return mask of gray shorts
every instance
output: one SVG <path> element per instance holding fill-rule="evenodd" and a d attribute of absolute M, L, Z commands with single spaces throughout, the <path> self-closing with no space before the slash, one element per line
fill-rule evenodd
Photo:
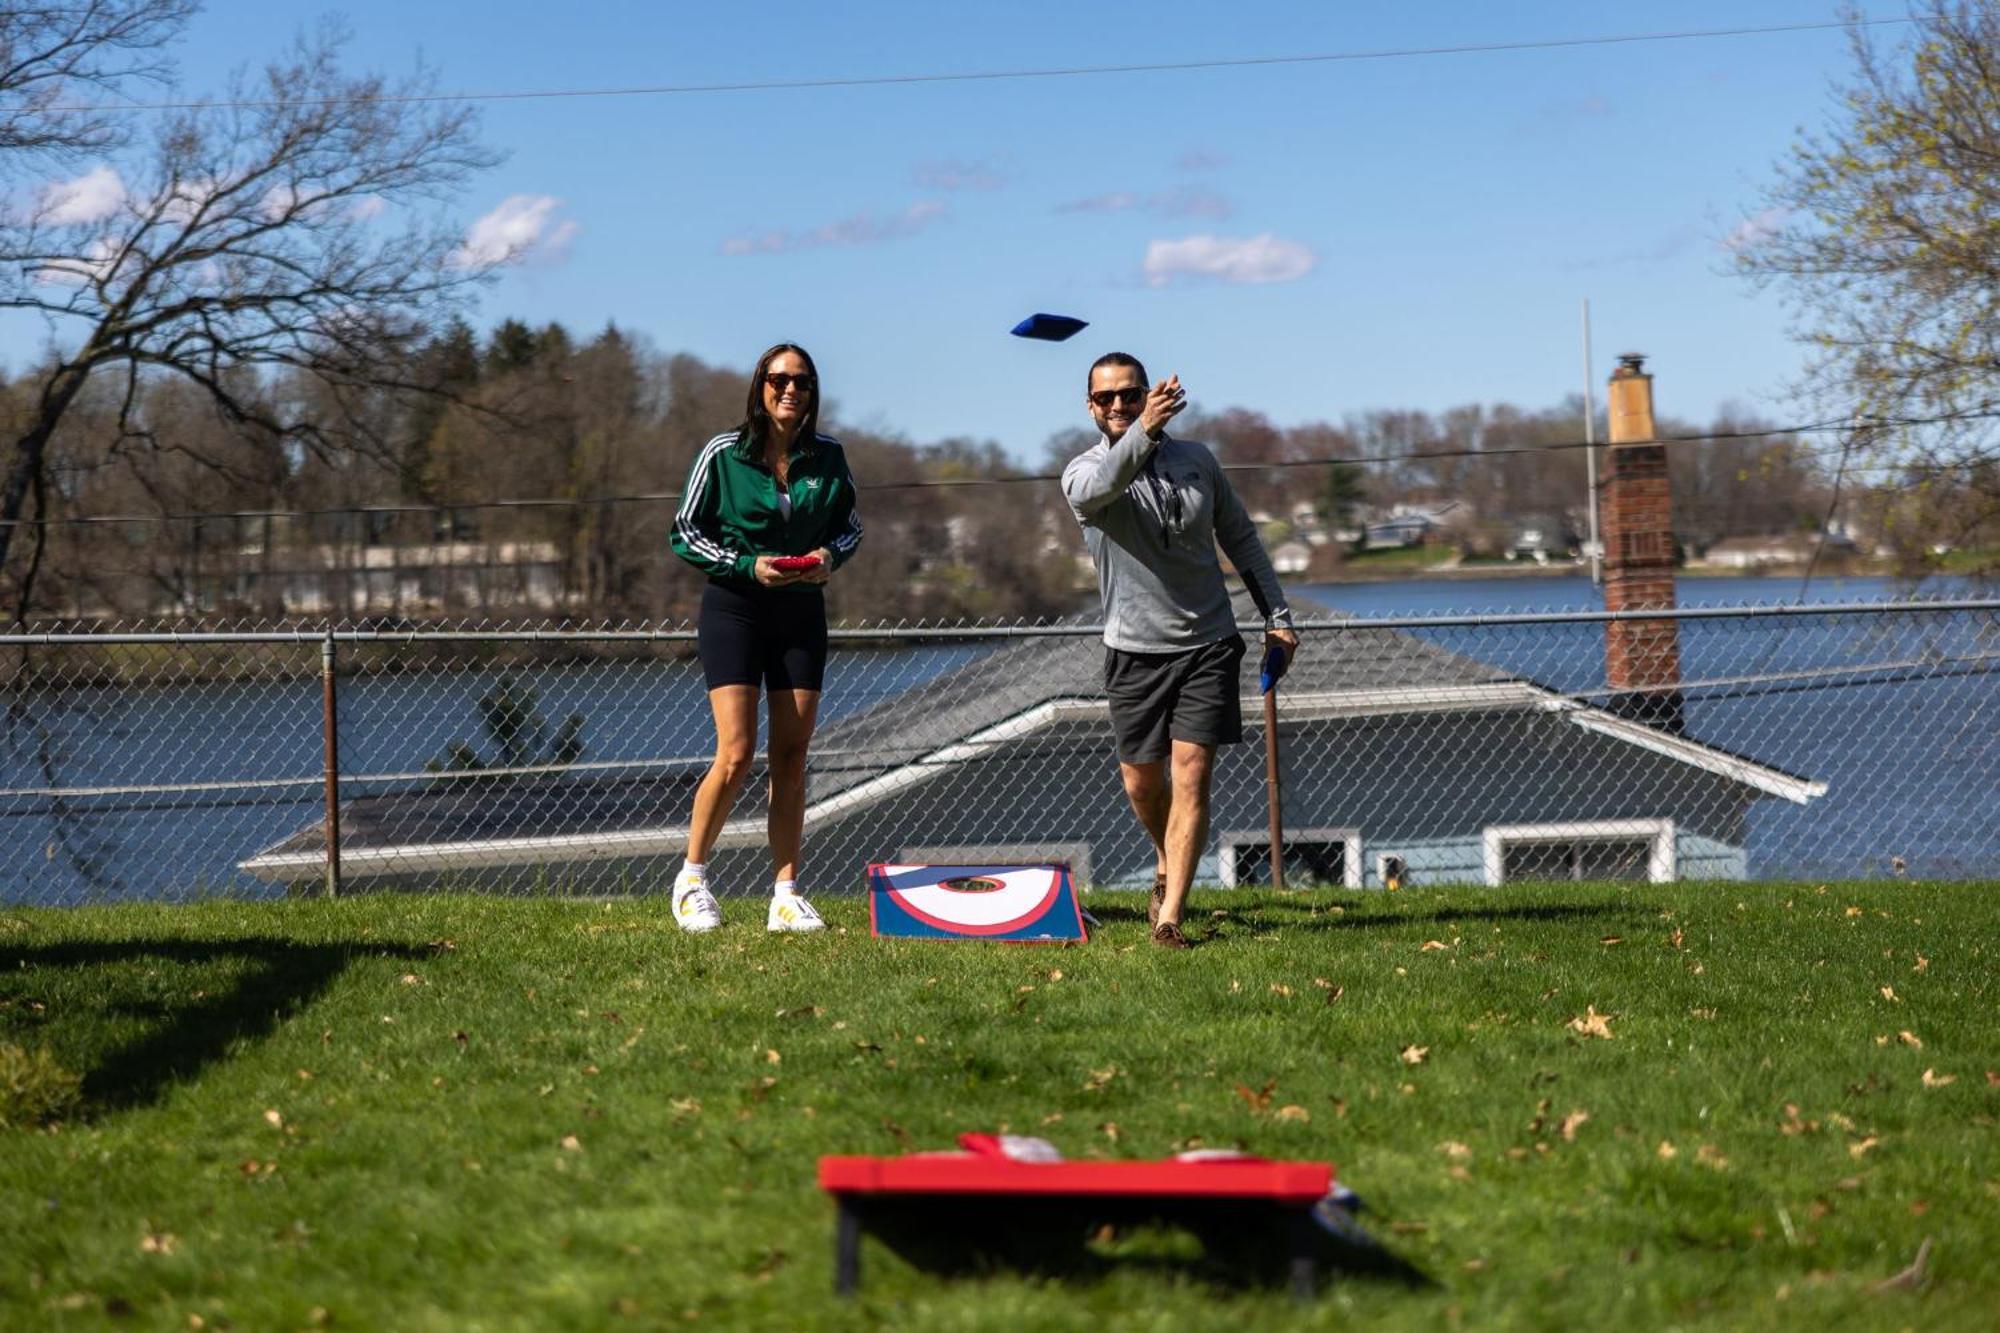
<path fill-rule="evenodd" d="M 1216 747 L 1241 741 L 1240 664 L 1248 649 L 1240 634 L 1192 649 L 1169 653 L 1138 653 L 1106 648 L 1104 674 L 1118 758 L 1127 765 L 1152 763 L 1168 758 L 1173 739 Z"/>

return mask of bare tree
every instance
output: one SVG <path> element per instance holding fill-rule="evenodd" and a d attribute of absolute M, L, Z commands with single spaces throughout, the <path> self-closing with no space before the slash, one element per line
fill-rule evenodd
<path fill-rule="evenodd" d="M 1925 0 L 1908 48 L 1884 52 L 1858 24 L 1851 35 L 1855 74 L 1838 92 L 1835 117 L 1818 135 L 1805 135 L 1779 170 L 1763 211 L 1747 221 L 1736 237 L 1742 271 L 1789 296 L 1814 356 L 1807 392 L 1837 414 L 1888 423 L 1857 433 L 1857 444 L 1899 463 L 1917 462 L 1986 495 L 1988 518 L 2000 513 L 2000 201 L 2000 0 Z"/>
<path fill-rule="evenodd" d="M 172 71 L 162 52 L 198 7 L 192 0 L 47 0 L 38 4 L 9 4 L 0 8 L 0 174 L 11 174 L 27 156 L 69 156 L 102 151 L 120 141 L 121 121 L 92 100 L 136 81 L 165 82 Z"/>
<path fill-rule="evenodd" d="M 108 374 L 119 384 L 118 447 L 150 448 L 141 381 L 156 374 L 197 385 L 220 420 L 294 452 L 384 451 L 383 390 L 420 389 L 409 368 L 422 337 L 491 266 L 491 257 L 469 253 L 432 210 L 493 159 L 477 142 L 469 109 L 434 96 L 426 74 L 397 83 L 340 70 L 341 33 L 331 26 L 301 39 L 286 58 L 234 83 L 228 100 L 177 113 L 159 124 L 144 159 L 85 204 L 63 191 L 46 191 L 25 214 L 0 218 L 0 307 L 41 314 L 59 349 L 42 368 L 22 425 L 0 445 L 0 572 L 31 498 L 42 512 L 50 449 L 60 423 L 87 383 Z M 32 555 L 14 578 L 16 616 L 25 615 L 35 567 Z"/>

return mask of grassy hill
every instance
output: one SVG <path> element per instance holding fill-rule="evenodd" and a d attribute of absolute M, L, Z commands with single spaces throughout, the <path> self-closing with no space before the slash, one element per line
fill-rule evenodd
<path fill-rule="evenodd" d="M 859 900 L 826 898 L 827 936 L 766 937 L 760 903 L 726 902 L 732 925 L 707 939 L 677 934 L 659 901 L 531 901 L 452 896 L 0 911 L 0 1321 L 6 1327 L 309 1328 L 865 1327 L 891 1318 L 910 1327 L 1493 1327 L 1712 1326 L 1987 1327 L 2000 1300 L 1998 885 L 1558 886 L 1368 894 L 1201 893 L 1197 950 L 1171 955 L 1146 944 L 1136 898 L 1098 894 L 1099 938 L 1073 949 L 873 941 Z M 1346 1276 L 1311 1307 L 1230 1279 L 1173 1235 L 1100 1236 L 1093 1266 L 1075 1274 L 942 1280 L 870 1245 L 858 1302 L 830 1297 L 832 1208 L 813 1186 L 818 1154 L 947 1148 L 968 1129 L 1042 1135 L 1071 1157 L 1156 1157 L 1198 1145 L 1330 1161 L 1371 1206 L 1365 1225 L 1428 1283 Z"/>

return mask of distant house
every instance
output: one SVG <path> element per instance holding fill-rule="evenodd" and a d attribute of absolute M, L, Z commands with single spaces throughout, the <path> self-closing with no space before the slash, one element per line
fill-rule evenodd
<path fill-rule="evenodd" d="M 1567 557 L 1576 545 L 1575 535 L 1564 519 L 1551 515 L 1534 515 L 1523 519 L 1515 527 L 1509 541 L 1508 552 L 1510 558 L 1526 558 L 1546 561 L 1551 558 Z"/>
<path fill-rule="evenodd" d="M 1304 574 L 1307 570 L 1311 560 L 1311 547 L 1304 541 L 1291 541 L 1279 545 L 1270 552 L 1270 558 L 1275 572 L 1281 575 Z"/>
<path fill-rule="evenodd" d="M 1363 526 L 1365 548 L 1373 549 L 1411 547 L 1435 540 L 1443 533 L 1448 516 L 1459 522 L 1472 513 L 1461 501 L 1449 501 L 1427 506 L 1399 504 Z"/>
<path fill-rule="evenodd" d="M 1817 535 L 1793 533 L 1748 537 L 1733 537 L 1716 542 L 1691 563 L 1714 568 L 1737 569 L 1753 569 L 1767 566 L 1803 564 L 1813 558 L 1815 551 L 1848 553 L 1855 549 L 1852 540 L 1843 534 L 1829 534 L 1823 542 Z"/>
<path fill-rule="evenodd" d="M 1808 804 L 1826 785 L 1566 697 L 1531 681 L 1395 629 L 1359 629 L 1314 635 L 1280 694 L 1288 869 L 1293 880 L 1315 878 L 1359 889 L 1397 882 L 1502 884 L 1521 878 L 1666 879 L 1744 877 L 1749 809 L 1763 799 Z M 808 790 L 806 863 L 827 879 L 853 886 L 870 860 L 1068 860 L 1084 884 L 1138 885 L 1151 879 L 1152 849 L 1125 807 L 1100 683 L 1101 644 L 1090 636 L 1019 640 L 821 728 Z M 549 776 L 505 787 L 458 782 L 348 802 L 341 857 L 347 878 L 431 882 L 454 874 L 524 882 L 590 872 L 657 886 L 684 847 L 686 814 L 705 759 L 689 758 L 663 770 L 620 776 Z M 1268 856 L 1261 747 L 1253 739 L 1220 757 L 1213 841 L 1200 871 L 1205 881 L 1264 881 Z M 749 792 L 711 859 L 722 883 L 756 884 L 765 873 L 763 812 Z M 324 847 L 316 825 L 247 858 L 240 868 L 267 881 L 306 880 L 319 874 Z M 1257 697 L 1245 695 L 1246 726 L 1259 716 Z"/>

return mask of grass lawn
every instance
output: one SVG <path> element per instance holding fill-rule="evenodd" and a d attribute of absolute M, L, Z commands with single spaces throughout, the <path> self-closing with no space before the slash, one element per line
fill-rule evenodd
<path fill-rule="evenodd" d="M 1364 894 L 1201 893 L 1195 951 L 1153 950 L 1132 896 L 1094 895 L 1100 937 L 1075 949 L 872 941 L 859 900 L 826 898 L 827 936 L 766 937 L 760 902 L 726 902 L 732 925 L 707 939 L 678 935 L 659 901 L 600 902 L 434 897 L 0 911 L 0 1131 L 0 1327 L 466 1329 L 700 1326 L 1117 1327 L 1735 1327 L 1990 1328 L 2000 1300 L 1999 884 L 1895 885 L 1559 886 Z M 1174 1236 L 1118 1235 L 1078 1274 L 941 1280 L 869 1244 L 858 1302 L 830 1298 L 832 1208 L 813 1186 L 818 1154 L 948 1148 L 960 1131 L 1003 1129 L 1048 1137 L 1069 1157 L 1159 1157 L 1196 1144 L 1331 1161 L 1372 1207 L 1365 1224 L 1430 1284 L 1347 1276 L 1311 1307 L 1188 1261 Z M 82 1075 L 81 1102 L 51 1124 L 20 1123 L 35 1093 L 61 1081 L 37 1056 Z M 1879 1287 L 1928 1242 L 1922 1273 Z"/>

